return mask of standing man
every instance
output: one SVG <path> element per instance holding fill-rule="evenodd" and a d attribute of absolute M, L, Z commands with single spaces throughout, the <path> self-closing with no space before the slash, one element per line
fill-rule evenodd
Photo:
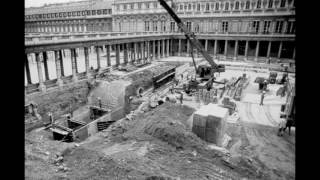
<path fill-rule="evenodd" d="M 261 95 L 260 105 L 263 105 L 263 101 L 265 96 L 265 91 L 263 91 Z"/>
<path fill-rule="evenodd" d="M 102 108 L 102 102 L 100 97 L 96 98 L 98 99 L 98 103 L 100 108 Z"/>
<path fill-rule="evenodd" d="M 182 92 L 178 92 L 180 93 L 180 99 L 179 97 L 180 101 L 181 106 L 183 103 L 183 93 Z"/>

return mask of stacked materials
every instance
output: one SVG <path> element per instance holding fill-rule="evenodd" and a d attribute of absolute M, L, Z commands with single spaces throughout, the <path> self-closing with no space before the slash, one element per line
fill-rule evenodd
<path fill-rule="evenodd" d="M 225 126 L 226 120 L 228 116 L 228 109 L 226 108 L 221 107 L 216 104 L 209 103 L 208 105 L 202 106 L 199 110 L 194 113 L 193 118 L 193 124 L 192 129 L 193 133 L 194 133 L 202 139 L 208 142 L 214 143 L 218 146 L 222 146 L 223 137 L 225 133 Z"/>

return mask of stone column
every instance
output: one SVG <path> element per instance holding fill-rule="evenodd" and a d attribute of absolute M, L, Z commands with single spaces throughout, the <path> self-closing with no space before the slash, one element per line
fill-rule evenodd
<path fill-rule="evenodd" d="M 45 52 L 47 51 L 43 52 L 43 60 L 44 64 L 45 76 L 45 80 L 50 80 L 48 70 L 48 66 L 47 61 L 48 57 L 47 56 L 47 52 Z"/>
<path fill-rule="evenodd" d="M 134 62 L 136 62 L 138 58 L 138 52 L 137 47 L 138 49 L 137 45 L 138 47 L 137 42 L 135 42 L 134 45 Z"/>
<path fill-rule="evenodd" d="M 162 56 L 164 59 L 165 55 L 165 46 L 166 44 L 164 38 L 162 41 Z"/>
<path fill-rule="evenodd" d="M 97 69 L 100 70 L 101 68 L 100 55 L 100 46 L 96 46 L 95 49 L 96 47 L 97 62 Z"/>
<path fill-rule="evenodd" d="M 256 49 L 255 56 L 255 61 L 258 61 L 259 49 L 260 41 L 257 41 Z"/>
<path fill-rule="evenodd" d="M 110 53 L 111 49 L 110 51 L 111 47 L 111 45 L 106 45 L 106 50 L 107 54 L 106 52 L 107 56 L 106 59 L 107 57 L 107 66 L 110 67 L 111 65 L 111 60 Z"/>
<path fill-rule="evenodd" d="M 158 56 L 157 56 L 159 60 L 160 58 L 160 54 L 161 42 L 160 41 L 162 40 L 158 40 Z"/>
<path fill-rule="evenodd" d="M 75 49 L 70 49 L 71 53 L 72 70 L 72 76 L 73 76 L 72 78 L 75 83 L 78 79 L 77 76 L 76 64 Z"/>
<path fill-rule="evenodd" d="M 147 41 L 147 62 L 148 62 L 152 61 L 149 59 L 151 59 L 150 50 L 150 41 Z"/>
<path fill-rule="evenodd" d="M 36 57 L 37 67 L 38 72 L 39 84 L 39 89 L 41 92 L 45 92 L 46 90 L 46 88 L 43 82 L 42 69 L 42 65 L 41 65 L 39 53 L 35 53 Z"/>
<path fill-rule="evenodd" d="M 140 63 L 144 63 L 145 61 L 145 54 L 144 41 L 143 42 L 142 41 L 140 45 L 141 49 L 141 60 L 142 62 Z"/>
<path fill-rule="evenodd" d="M 190 54 L 190 43 L 187 39 L 187 55 L 189 58 Z"/>
<path fill-rule="evenodd" d="M 178 42 L 179 42 L 178 45 L 178 56 L 181 56 L 181 39 L 179 39 Z"/>
<path fill-rule="evenodd" d="M 119 66 L 120 64 L 120 44 L 117 44 L 116 47 L 116 66 Z"/>
<path fill-rule="evenodd" d="M 168 38 L 167 43 L 167 57 L 171 56 L 170 55 L 169 53 L 170 53 L 169 49 L 170 51 L 170 42 Z"/>
<path fill-rule="evenodd" d="M 234 58 L 232 59 L 237 60 L 238 50 L 238 40 L 236 40 L 235 43 L 234 57 Z"/>
<path fill-rule="evenodd" d="M 84 47 L 85 62 L 85 67 L 86 75 L 89 79 L 90 76 L 90 72 L 89 61 L 89 56 L 88 47 Z"/>
<path fill-rule="evenodd" d="M 271 45 L 271 41 L 269 41 L 268 44 L 267 54 L 267 58 L 270 58 Z"/>
<path fill-rule="evenodd" d="M 208 51 L 208 40 L 206 38 L 205 43 L 205 50 Z"/>
<path fill-rule="evenodd" d="M 123 45 L 125 46 L 124 49 L 124 63 L 127 64 L 128 62 L 128 44 L 126 43 Z"/>
<path fill-rule="evenodd" d="M 294 46 L 292 59 L 296 60 L 295 59 L 296 53 L 296 48 Z"/>
<path fill-rule="evenodd" d="M 214 55 L 217 59 L 217 44 L 218 40 L 215 40 L 214 45 Z"/>
<path fill-rule="evenodd" d="M 152 47 L 153 45 L 152 49 L 153 47 L 152 54 L 152 60 L 155 60 L 156 56 L 155 58 L 156 51 L 156 47 L 155 49 L 156 45 L 155 41 L 154 39 L 153 43 Z"/>
<path fill-rule="evenodd" d="M 280 44 L 278 53 L 278 57 L 280 60 L 281 56 L 282 46 L 282 41 L 280 41 Z"/>
<path fill-rule="evenodd" d="M 245 55 L 244 59 L 247 60 L 248 47 L 249 41 L 246 41 L 245 50 Z"/>
<path fill-rule="evenodd" d="M 76 72 L 78 75 L 78 65 L 77 52 L 76 50 L 78 49 L 76 47 L 74 50 L 74 56 L 75 62 Z"/>
<path fill-rule="evenodd" d="M 28 57 L 26 53 L 25 56 L 25 62 L 26 72 L 27 80 L 27 84 L 32 84 L 31 80 L 31 76 L 30 71 Z"/>
<path fill-rule="evenodd" d="M 54 51 L 55 57 L 56 70 L 57 78 L 57 84 L 60 88 L 61 87 L 63 86 L 63 82 L 61 78 L 61 68 L 60 61 L 61 63 L 60 59 L 61 57 L 59 55 L 59 51 Z"/>
<path fill-rule="evenodd" d="M 225 40 L 224 54 L 226 57 L 227 55 L 227 50 L 228 40 Z"/>
<path fill-rule="evenodd" d="M 60 63 L 61 67 L 61 76 L 64 77 L 65 76 L 64 73 L 63 58 L 62 51 L 64 50 L 59 50 Z"/>
<path fill-rule="evenodd" d="M 173 55 L 173 39 L 171 39 L 170 42 L 170 53 L 172 57 Z"/>

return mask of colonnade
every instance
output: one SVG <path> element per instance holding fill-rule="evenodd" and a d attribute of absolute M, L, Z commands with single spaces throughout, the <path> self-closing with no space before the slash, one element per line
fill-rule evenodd
<path fill-rule="evenodd" d="M 256 42 L 254 56 L 254 61 L 258 61 L 260 49 L 261 45 L 260 44 L 261 41 L 255 41 Z M 238 54 L 239 46 L 239 40 L 233 40 L 231 41 L 235 41 L 235 45 L 234 50 L 232 54 L 234 60 L 237 60 L 239 53 Z M 244 60 L 248 60 L 248 55 L 249 41 L 244 39 L 245 43 L 244 54 L 241 56 L 244 56 Z M 224 41 L 223 55 L 228 57 L 228 44 L 231 40 L 222 40 L 220 41 Z M 283 41 L 279 41 L 280 43 L 279 47 L 278 48 L 277 57 L 275 57 L 279 59 L 282 57 L 283 45 Z M 214 40 L 213 50 L 213 54 L 216 58 L 218 55 L 218 49 L 217 51 L 218 45 L 218 40 Z M 267 50 L 266 56 L 263 57 L 267 58 L 271 58 L 270 54 L 271 50 L 271 45 L 272 41 L 268 41 Z M 178 39 L 178 56 L 182 56 L 182 42 L 181 44 L 182 39 Z M 188 40 L 186 45 L 187 47 L 186 52 L 188 57 L 190 54 L 191 48 L 192 48 L 189 41 Z M 208 50 L 208 39 L 205 39 L 204 47 L 207 52 Z M 293 50 L 292 59 L 295 59 L 295 47 Z M 255 42 L 254 41 L 250 41 L 253 42 Z"/>
<path fill-rule="evenodd" d="M 94 46 L 96 57 L 97 62 L 97 66 L 96 71 L 100 71 L 107 68 L 113 67 L 117 67 L 123 64 L 139 64 L 153 61 L 162 58 L 170 56 L 170 48 L 172 48 L 172 41 L 170 45 L 171 39 L 161 39 L 159 40 L 148 40 L 140 42 L 132 42 L 117 44 L 110 44 L 106 45 Z M 47 51 L 34 53 L 37 67 L 39 84 L 38 88 L 41 92 L 46 91 L 45 81 L 49 81 L 48 58 Z M 54 50 L 54 60 L 56 65 L 55 69 L 56 71 L 57 79 L 56 83 L 59 87 L 63 86 L 65 74 L 65 70 L 63 66 L 63 49 L 58 50 Z M 76 48 L 70 48 L 71 55 L 72 73 L 71 78 L 73 82 L 77 82 L 79 79 L 79 75 L 78 60 L 76 52 Z M 90 46 L 86 47 L 82 47 L 84 52 L 85 68 L 85 74 L 86 78 L 90 78 L 94 74 L 91 67 L 89 67 L 89 50 Z M 25 59 L 25 68 L 26 72 L 27 86 L 31 84 L 36 84 L 31 81 L 30 69 L 29 65 L 28 54 L 26 54 Z M 102 67 L 101 62 L 101 58 L 105 58 L 107 62 L 106 67 Z M 111 52 L 115 52 L 115 66 L 111 61 L 112 57 Z M 102 57 L 101 54 L 102 48 L 106 52 L 106 56 Z M 122 59 L 120 59 L 120 54 L 124 55 Z M 44 66 L 44 79 L 42 69 Z M 40 54 L 42 54 L 42 59 L 40 58 Z"/>

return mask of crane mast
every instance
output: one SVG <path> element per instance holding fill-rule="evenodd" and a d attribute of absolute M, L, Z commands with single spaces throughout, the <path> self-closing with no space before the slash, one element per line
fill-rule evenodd
<path fill-rule="evenodd" d="M 198 50 L 209 63 L 211 66 L 213 70 L 213 72 L 217 72 L 218 71 L 220 66 L 215 63 L 212 58 L 203 47 L 199 41 L 197 39 L 194 33 L 189 31 L 187 27 L 166 2 L 165 0 L 158 0 L 159 2 L 163 7 L 170 15 L 177 24 L 178 27 L 183 31 L 186 38 L 191 44 L 194 47 Z"/>

